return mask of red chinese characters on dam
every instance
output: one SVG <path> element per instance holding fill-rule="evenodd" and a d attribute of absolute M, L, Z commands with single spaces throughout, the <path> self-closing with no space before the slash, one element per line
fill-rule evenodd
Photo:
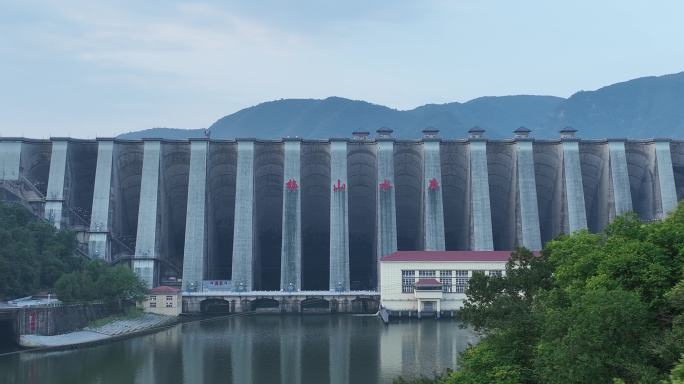
<path fill-rule="evenodd" d="M 296 180 L 294 179 L 289 179 L 286 184 L 286 186 L 287 190 L 291 192 L 296 191 L 298 190 L 299 186 Z"/>
<path fill-rule="evenodd" d="M 346 191 L 346 183 L 342 184 L 339 178 L 337 181 L 337 184 L 333 184 L 333 192 L 339 192 Z"/>
<path fill-rule="evenodd" d="M 391 190 L 392 186 L 391 182 L 387 179 L 386 179 L 381 183 L 379 185 L 380 190 L 387 192 L 387 191 Z"/>

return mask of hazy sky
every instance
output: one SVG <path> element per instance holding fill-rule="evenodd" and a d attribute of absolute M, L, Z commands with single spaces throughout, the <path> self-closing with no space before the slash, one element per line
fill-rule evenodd
<path fill-rule="evenodd" d="M 483 95 L 544 94 L 566 97 L 578 90 L 587 90 L 642 76 L 684 71 L 684 1 L 547 1 L 508 0 L 490 1 L 389 0 L 223 1 L 185 2 L 146 0 L 117 1 L 71 0 L 0 0 L 0 135 L 38 137 L 59 136 L 94 137 L 159 126 L 190 128 L 207 127 L 220 117 L 260 102 L 283 98 L 323 98 L 333 95 L 369 101 L 399 109 L 410 109 L 423 104 L 468 100 Z"/>

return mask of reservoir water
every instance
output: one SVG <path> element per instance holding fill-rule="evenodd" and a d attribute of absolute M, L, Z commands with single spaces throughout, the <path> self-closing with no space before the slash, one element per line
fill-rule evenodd
<path fill-rule="evenodd" d="M 456 368 L 458 355 L 468 344 L 477 342 L 477 335 L 470 330 L 461 328 L 455 320 L 406 320 L 385 325 L 376 316 L 330 315 L 290 316 L 260 315 L 224 318 L 183 324 L 152 334 L 76 350 L 48 352 L 26 352 L 0 357 L 0 383 L 45 384 L 49 383 L 80 384 L 95 383 L 99 384 L 146 383 L 172 384 L 221 383 L 389 383 L 399 375 L 414 377 Z"/>

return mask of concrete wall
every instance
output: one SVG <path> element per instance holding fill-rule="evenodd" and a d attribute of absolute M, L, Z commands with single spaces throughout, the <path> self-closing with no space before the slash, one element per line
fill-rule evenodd
<path fill-rule="evenodd" d="M 238 141 L 237 158 L 236 188 L 236 195 L 241 197 L 235 199 L 235 220 L 233 240 L 232 273 L 231 279 L 235 285 L 234 290 L 251 290 L 255 287 L 253 282 L 254 264 L 254 241 L 253 237 L 254 203 L 254 143 L 246 141 Z"/>
<path fill-rule="evenodd" d="M 645 141 L 643 142 L 628 142 L 624 144 L 629 181 L 630 199 L 633 202 L 632 209 L 642 220 L 653 220 L 662 215 L 657 212 L 662 211 L 657 176 L 655 143 L 651 141 Z"/>
<path fill-rule="evenodd" d="M 159 239 L 158 201 L 159 187 L 159 174 L 161 150 L 161 143 L 157 141 L 145 141 L 140 194 L 140 200 L 138 214 L 135 254 L 136 258 L 150 258 L 159 256 L 160 252 Z M 135 260 L 133 264 L 133 269 L 149 287 L 155 286 L 158 280 L 157 266 L 153 260 Z"/>
<path fill-rule="evenodd" d="M 564 177 L 563 182 L 565 186 L 565 204 L 568 224 L 566 232 L 570 233 L 587 228 L 587 222 L 585 202 L 579 148 L 577 141 L 571 140 L 566 140 L 562 142 L 563 154 L 563 173 Z"/>
<path fill-rule="evenodd" d="M 212 308 L 221 307 L 221 313 L 236 313 L 256 311 L 258 313 L 282 314 L 289 313 L 360 313 L 373 314 L 377 313 L 379 305 L 379 295 L 375 292 L 332 292 L 326 291 L 303 291 L 291 293 L 285 293 L 278 291 L 270 293 L 262 291 L 250 292 L 227 292 L 199 293 L 183 296 L 182 313 L 187 314 L 218 313 L 212 312 Z"/>
<path fill-rule="evenodd" d="M 609 195 L 613 192 L 609 192 L 610 182 L 610 174 L 609 157 L 606 143 L 597 141 L 585 141 L 579 143 L 580 159 L 580 167 L 581 167 L 588 227 L 590 232 L 599 232 L 609 223 L 610 201 Z"/>
<path fill-rule="evenodd" d="M 671 155 L 672 159 L 673 171 L 678 202 L 684 199 L 684 141 L 679 141 L 675 142 L 673 141 L 670 146 L 671 148 Z"/>
<path fill-rule="evenodd" d="M 282 234 L 280 288 L 284 291 L 301 291 L 302 240 L 301 229 L 301 191 L 302 187 L 301 170 L 301 142 L 297 140 L 289 140 L 284 142 L 284 182 L 282 186 L 283 196 Z"/>
<path fill-rule="evenodd" d="M 117 142 L 114 147 L 110 207 L 111 229 L 110 235 L 113 239 L 111 249 L 113 259 L 124 256 L 131 256 L 135 254 L 138 222 L 144 148 L 143 142 Z"/>
<path fill-rule="evenodd" d="M 99 140 L 98 145 L 97 159 L 91 215 L 89 237 L 89 254 L 91 258 L 98 258 L 106 260 L 111 260 L 111 254 L 109 244 L 110 218 L 110 208 L 113 154 L 114 144 L 113 140 Z"/>
<path fill-rule="evenodd" d="M 446 250 L 471 250 L 471 239 L 473 235 L 471 224 L 472 203 L 471 198 L 471 179 L 469 149 L 469 144 L 462 142 L 441 142 L 440 153 L 444 218 L 445 246 Z"/>
<path fill-rule="evenodd" d="M 330 145 L 330 177 L 329 182 L 330 188 L 329 241 L 329 290 L 350 290 L 349 249 L 349 235 L 347 179 L 347 141 L 332 141 Z"/>
<path fill-rule="evenodd" d="M 510 249 L 521 244 L 533 249 L 561 234 L 587 228 L 592 232 L 600 231 L 617 215 L 633 209 L 642 220 L 660 219 L 684 197 L 684 142 L 664 139 L 652 140 L 535 140 L 519 137 L 512 140 L 489 140 L 478 138 L 463 140 L 395 140 L 391 138 L 320 141 L 283 140 L 185 141 L 100 139 L 96 141 L 55 138 L 51 140 L 1 139 L 0 144 L 9 151 L 2 154 L 2 169 L 16 169 L 24 186 L 11 179 L 4 183 L 21 192 L 36 209 L 62 226 L 79 231 L 81 238 L 89 239 L 90 256 L 108 259 L 137 256 L 132 265 L 152 285 L 174 278 L 232 280 L 236 290 L 241 281 L 245 290 L 287 290 L 291 281 L 297 290 L 334 290 L 341 281 L 343 290 L 375 289 L 378 281 L 377 259 L 395 250 L 434 249 L 465 250 Z M 290 192 L 285 185 L 290 178 L 299 186 Z M 347 188 L 339 192 L 333 191 L 338 179 Z M 389 187 L 385 192 L 380 186 L 387 179 Z M 439 188 L 430 190 L 433 178 Z"/>
<path fill-rule="evenodd" d="M 380 141 L 377 145 L 377 181 L 386 185 L 384 188 L 378 187 L 377 208 L 377 257 L 380 258 L 397 250 L 397 234 L 395 192 L 396 188 L 394 168 L 394 143 L 391 141 Z"/>
<path fill-rule="evenodd" d="M 301 147 L 301 195 L 301 276 L 303 290 L 325 290 L 329 288 L 329 284 L 331 256 L 331 192 L 332 188 L 331 177 L 331 148 L 327 143 L 313 142 L 302 142 Z M 346 150 L 344 157 L 346 161 Z"/>
<path fill-rule="evenodd" d="M 158 213 L 159 236 L 158 240 L 160 252 L 158 256 L 164 262 L 158 263 L 159 277 L 160 281 L 174 281 L 182 276 L 183 257 L 185 249 L 185 240 L 188 200 L 190 165 L 190 146 L 183 142 L 163 142 L 160 163 Z"/>
<path fill-rule="evenodd" d="M 23 139 L 21 146 L 21 153 L 20 174 L 33 184 L 44 198 L 47 193 L 47 187 L 49 175 L 51 152 L 51 142 L 46 140 L 31 140 Z"/>
<path fill-rule="evenodd" d="M 516 204 L 520 213 L 520 227 L 521 236 L 518 237 L 517 245 L 521 245 L 531 250 L 541 250 L 542 246 L 539 222 L 539 217 L 537 197 L 533 152 L 532 140 L 519 140 L 516 144 L 517 201 Z"/>
<path fill-rule="evenodd" d="M 471 141 L 469 145 L 470 175 L 470 179 L 471 225 L 471 249 L 476 250 L 493 250 L 494 248 L 492 225 L 492 215 L 490 199 L 490 188 L 487 153 L 487 145 L 486 141 Z"/>
<path fill-rule="evenodd" d="M 610 179 L 611 185 L 612 207 L 611 218 L 621 215 L 633 210 L 627 160 L 625 145 L 624 141 L 608 141 L 608 145 L 610 164 Z"/>
<path fill-rule="evenodd" d="M 63 221 L 66 226 L 72 228 L 77 228 L 78 231 L 88 231 L 90 227 L 90 221 L 92 213 L 92 207 L 98 152 L 98 145 L 92 141 L 84 140 L 69 139 L 68 144 L 64 182 L 64 200 Z"/>
<path fill-rule="evenodd" d="M 424 196 L 424 210 L 425 214 L 424 223 L 424 250 L 445 250 L 445 238 L 442 185 L 440 144 L 438 140 L 432 140 L 423 142 L 424 161 L 423 174 L 423 183 L 422 188 Z"/>
<path fill-rule="evenodd" d="M 672 158 L 669 139 L 668 141 L 656 141 L 655 148 L 657 163 L 658 188 L 660 193 L 660 203 L 661 201 L 660 211 L 664 215 L 666 215 L 674 210 L 677 204 L 677 195 L 674 175 L 673 170 Z"/>
<path fill-rule="evenodd" d="M 396 227 L 396 245 L 398 250 L 422 250 L 425 246 L 425 208 L 426 186 L 423 186 L 424 180 L 424 165 L 423 149 L 421 143 L 408 142 L 395 142 L 393 145 L 394 149 L 393 161 L 394 185 L 388 193 L 382 193 L 381 196 L 390 196 L 394 192 Z M 434 163 L 439 164 L 438 160 Z"/>
<path fill-rule="evenodd" d="M 62 215 L 64 199 L 64 188 L 66 173 L 67 152 L 68 148 L 68 141 L 64 140 L 53 140 L 50 162 L 50 167 L 45 207 L 45 218 L 52 223 L 57 228 L 61 228 L 62 224 Z"/>
<path fill-rule="evenodd" d="M 255 182 L 255 222 L 254 269 L 255 288 L 261 290 L 280 290 L 282 243 L 283 230 L 282 226 L 285 182 L 284 175 L 284 150 L 282 142 L 274 142 L 264 141 L 255 143 L 255 158 L 254 162 Z"/>
<path fill-rule="evenodd" d="M 204 273 L 208 279 L 225 280 L 230 280 L 232 272 L 233 248 L 235 229 L 237 162 L 237 144 L 228 142 L 210 142 L 207 167 L 207 248 L 207 268 Z M 253 196 L 253 172 L 251 176 L 251 190 L 247 196 Z M 253 170 L 253 152 L 252 154 L 252 172 Z"/>
<path fill-rule="evenodd" d="M 398 248 L 398 231 L 396 201 L 396 190 L 397 186 L 395 177 L 394 164 L 394 142 L 390 140 L 384 140 L 377 143 L 377 180 L 379 184 L 376 188 L 377 193 L 376 220 L 376 240 L 377 247 L 376 256 L 379 260 L 384 256 L 395 252 Z M 410 184 L 401 189 L 406 192 L 410 187 Z M 376 284 L 379 284 L 379 274 L 376 274 Z M 376 264 L 376 270 L 379 270 L 379 264 Z M 418 221 L 416 217 L 414 215 L 413 220 Z M 412 225 L 419 225 L 415 221 Z"/>
<path fill-rule="evenodd" d="M 206 203 L 206 185 L 208 141 L 202 140 L 193 140 L 191 144 L 190 162 L 186 216 L 185 235 L 183 261 L 183 289 L 188 290 L 191 281 L 199 287 L 205 277 L 206 259 L 206 215 L 205 211 Z"/>
<path fill-rule="evenodd" d="M 19 335 L 27 335 L 31 334 L 48 336 L 66 333 L 85 327 L 90 322 L 116 313 L 103 304 L 75 304 L 53 307 L 30 308 L 20 309 L 17 320 Z"/>
<path fill-rule="evenodd" d="M 19 175 L 21 152 L 21 140 L 15 141 L 0 141 L 0 180 L 18 180 L 20 175 Z"/>
<path fill-rule="evenodd" d="M 377 246 L 376 239 L 377 223 L 376 206 L 378 189 L 377 168 L 377 149 L 375 143 L 362 141 L 350 141 L 348 145 L 348 154 L 347 159 L 349 180 L 348 184 L 349 224 L 349 247 L 350 289 L 354 290 L 369 289 L 375 289 L 377 276 Z"/>
<path fill-rule="evenodd" d="M 542 243 L 551 240 L 563 232 L 567 231 L 568 225 L 568 214 L 565 202 L 563 155 L 563 147 L 556 141 L 535 141 L 533 144 L 534 168 L 536 187 L 536 194 L 539 216 L 539 228 Z"/>
<path fill-rule="evenodd" d="M 520 225 L 520 213 L 517 201 L 517 173 L 516 146 L 514 142 L 488 142 L 486 155 L 487 159 L 491 221 L 493 248 L 497 250 L 513 249 L 517 242 Z M 473 199 L 477 195 L 473 194 Z"/>

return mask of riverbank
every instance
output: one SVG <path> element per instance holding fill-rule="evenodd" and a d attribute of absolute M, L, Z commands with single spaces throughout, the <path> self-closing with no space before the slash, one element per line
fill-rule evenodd
<path fill-rule="evenodd" d="M 82 346 L 110 341 L 116 339 L 128 337 L 150 332 L 171 325 L 175 324 L 179 321 L 178 317 L 161 315 L 150 313 L 145 313 L 140 316 L 133 318 L 123 318 L 111 321 L 104 324 L 100 324 L 96 323 L 81 330 L 71 332 L 52 336 L 32 335 L 21 335 L 19 339 L 19 344 L 23 347 L 27 348 L 54 349 L 65 349 L 77 346 Z"/>

